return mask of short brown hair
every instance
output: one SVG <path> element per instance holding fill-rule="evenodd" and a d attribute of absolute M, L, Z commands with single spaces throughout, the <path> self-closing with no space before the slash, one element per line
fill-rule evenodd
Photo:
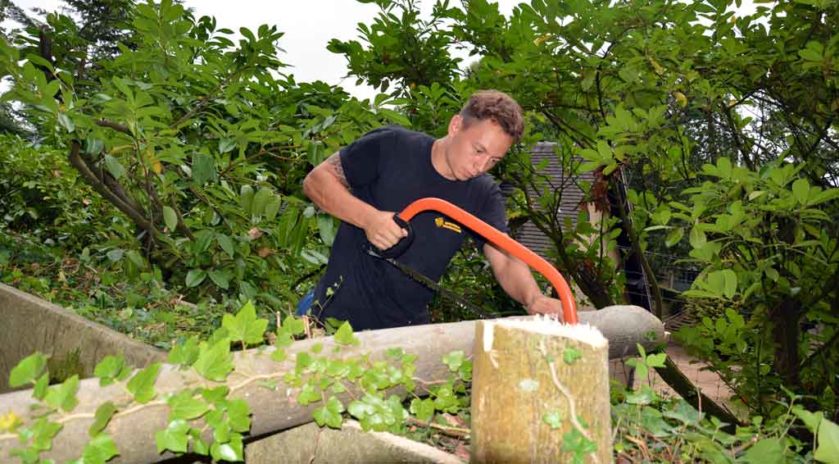
<path fill-rule="evenodd" d="M 495 90 L 481 90 L 473 94 L 466 103 L 460 112 L 466 126 L 475 121 L 491 120 L 498 124 L 503 130 L 517 142 L 521 137 L 524 129 L 523 112 L 519 104 L 511 97 L 503 92 Z"/>

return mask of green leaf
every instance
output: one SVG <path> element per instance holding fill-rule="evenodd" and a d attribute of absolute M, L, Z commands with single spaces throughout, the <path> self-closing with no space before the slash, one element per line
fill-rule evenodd
<path fill-rule="evenodd" d="M 572 364 L 582 357 L 582 353 L 578 349 L 569 347 L 563 351 L 563 361 L 567 364 Z"/>
<path fill-rule="evenodd" d="M 215 180 L 216 176 L 216 172 L 213 157 L 205 153 L 195 153 L 192 158 L 192 165 L 191 172 L 193 181 L 199 185 L 203 185 L 209 181 Z"/>
<path fill-rule="evenodd" d="M 126 170 L 120 162 L 114 157 L 109 155 L 105 155 L 104 158 L 105 166 L 108 171 L 114 178 L 118 180 L 126 174 Z"/>
<path fill-rule="evenodd" d="M 47 357 L 40 353 L 34 353 L 21 360 L 11 371 L 9 379 L 9 385 L 14 388 L 22 386 L 31 383 L 35 383 L 36 378 L 40 376 L 44 371 L 47 365 Z"/>
<path fill-rule="evenodd" d="M 253 198 L 250 210 L 251 215 L 255 216 L 262 215 L 265 211 L 268 201 L 275 195 L 271 189 L 265 187 L 261 187 L 256 193 Z"/>
<path fill-rule="evenodd" d="M 232 259 L 235 255 L 235 249 L 233 241 L 229 236 L 219 233 L 216 237 L 217 242 L 224 252 L 225 251 Z"/>
<path fill-rule="evenodd" d="M 193 396 L 192 392 L 187 390 L 178 393 L 170 397 L 167 402 L 170 407 L 169 418 L 170 421 L 177 419 L 191 420 L 196 419 L 204 415 L 209 409 L 209 405 L 202 400 Z"/>
<path fill-rule="evenodd" d="M 793 408 L 793 413 L 798 416 L 805 425 L 813 434 L 817 433 L 819 426 L 821 422 L 824 417 L 824 413 L 820 411 L 813 413 L 804 409 L 798 405 Z"/>
<path fill-rule="evenodd" d="M 254 193 L 253 188 L 249 185 L 243 185 L 240 189 L 240 195 L 239 202 L 240 206 L 245 214 L 250 214 L 251 210 L 251 206 L 253 199 Z"/>
<path fill-rule="evenodd" d="M 137 372 L 126 385 L 127 390 L 133 395 L 135 400 L 141 404 L 146 403 L 155 397 L 155 393 L 154 386 L 161 367 L 161 363 L 154 363 Z"/>
<path fill-rule="evenodd" d="M 239 311 L 235 317 L 229 314 L 224 314 L 222 322 L 222 326 L 228 330 L 232 342 L 241 341 L 247 344 L 254 344 L 261 343 L 268 324 L 267 319 L 258 319 L 253 305 L 249 300 Z"/>
<path fill-rule="evenodd" d="M 168 363 L 184 366 L 191 366 L 198 358 L 200 350 L 199 345 L 199 341 L 197 336 L 192 336 L 183 343 L 179 343 L 173 346 L 168 355 Z"/>
<path fill-rule="evenodd" d="M 737 290 L 738 279 L 736 274 L 733 270 L 725 269 L 722 273 L 724 280 L 724 285 L 723 294 L 729 299 L 733 298 Z"/>
<path fill-rule="evenodd" d="M 78 375 L 74 375 L 62 383 L 48 388 L 44 401 L 46 403 L 53 408 L 60 409 L 67 412 L 73 410 L 78 403 L 76 396 L 79 386 L 79 379 Z"/>
<path fill-rule="evenodd" d="M 340 429 L 343 421 L 341 414 L 345 408 L 335 396 L 333 396 L 328 399 L 327 404 L 320 408 L 316 409 L 313 413 L 313 417 L 318 426 L 322 427 L 325 425 L 331 428 Z"/>
<path fill-rule="evenodd" d="M 457 350 L 447 353 L 443 358 L 443 363 L 447 365 L 450 371 L 454 372 L 458 370 L 462 365 L 465 359 L 465 353 L 461 350 Z"/>
<path fill-rule="evenodd" d="M 776 464 L 785 462 L 784 457 L 784 448 L 781 442 L 778 438 L 765 438 L 760 440 L 748 449 L 743 457 L 745 461 L 752 464 Z"/>
<path fill-rule="evenodd" d="M 835 423 L 827 419 L 823 419 L 819 427 L 817 445 L 814 455 L 814 458 L 819 461 L 831 464 L 835 464 L 839 463 L 839 426 Z"/>
<path fill-rule="evenodd" d="M 797 202 L 802 205 L 806 205 L 810 189 L 810 186 L 807 180 L 803 179 L 798 179 L 793 183 L 792 188 L 793 194 Z"/>
<path fill-rule="evenodd" d="M 221 461 L 221 460 L 233 462 L 244 461 L 242 437 L 238 435 L 231 436 L 230 441 L 223 443 L 216 442 L 212 444 L 210 452 L 212 458 L 217 461 Z"/>
<path fill-rule="evenodd" d="M 35 383 L 33 390 L 33 397 L 39 400 L 43 400 L 46 395 L 49 384 L 49 373 L 45 372 Z"/>
<path fill-rule="evenodd" d="M 170 422 L 165 430 L 158 430 L 155 434 L 155 440 L 158 453 L 161 453 L 166 450 L 178 453 L 183 453 L 187 451 L 189 425 L 185 420 L 177 419 Z"/>
<path fill-rule="evenodd" d="M 412 400 L 410 407 L 410 412 L 416 416 L 420 421 L 430 421 L 434 414 L 435 410 L 434 400 L 428 398 L 424 399 L 416 398 Z M 353 416 L 358 417 L 354 413 Z M 352 415 L 352 408 L 350 412 Z"/>
<path fill-rule="evenodd" d="M 200 353 L 197 360 L 193 365 L 197 372 L 207 379 L 217 381 L 224 381 L 227 377 L 228 373 L 233 369 L 232 357 L 230 353 L 230 340 L 227 338 L 222 338 L 210 346 L 205 343 L 201 344 Z"/>
<path fill-rule="evenodd" d="M 297 397 L 297 401 L 300 405 L 305 406 L 311 403 L 321 401 L 321 397 L 320 395 L 311 384 L 308 383 L 303 385 Z"/>
<path fill-rule="evenodd" d="M 223 154 L 228 152 L 232 150 L 236 147 L 236 143 L 235 139 L 229 138 L 221 138 L 219 140 L 218 147 L 219 153 Z"/>
<path fill-rule="evenodd" d="M 91 437 L 97 436 L 107 425 L 117 409 L 113 402 L 107 401 L 99 406 L 96 411 L 94 421 L 89 428 L 88 432 Z"/>
<path fill-rule="evenodd" d="M 353 330 L 349 323 L 350 322 L 345 321 L 339 328 L 336 332 L 334 336 L 334 340 L 337 344 L 342 345 L 358 345 L 360 342 L 358 338 L 354 336 Z"/>
<path fill-rule="evenodd" d="M 229 288 L 229 278 L 227 272 L 213 269 L 215 270 L 209 270 L 208 275 L 211 281 L 216 284 L 220 288 L 226 290 Z"/>
<path fill-rule="evenodd" d="M 119 452 L 112 438 L 106 434 L 100 434 L 93 437 L 85 446 L 82 456 L 84 464 L 103 464 L 119 454 Z"/>
<path fill-rule="evenodd" d="M 669 248 L 675 245 L 680 242 L 684 235 L 684 231 L 682 227 L 678 227 L 671 230 L 667 235 L 665 242 L 665 246 Z"/>
<path fill-rule="evenodd" d="M 302 318 L 298 318 L 290 316 L 283 320 L 282 325 L 282 329 L 292 336 L 304 334 L 305 330 L 305 323 Z"/>
<path fill-rule="evenodd" d="M 186 287 L 193 288 L 201 284 L 207 275 L 205 271 L 201 269 L 192 269 L 187 273 L 185 281 Z"/>
<path fill-rule="evenodd" d="M 273 221 L 280 209 L 282 201 L 280 195 L 273 195 L 268 201 L 265 207 L 265 218 L 269 221 Z"/>
<path fill-rule="evenodd" d="M 282 362 L 286 360 L 287 358 L 287 353 L 284 349 L 280 348 L 274 348 L 276 349 L 272 352 L 270 357 L 273 361 L 278 362 Z"/>
<path fill-rule="evenodd" d="M 178 222 L 178 218 L 176 213 L 174 209 L 168 206 L 164 206 L 163 209 L 164 222 L 170 233 L 175 230 L 177 226 Z"/>
<path fill-rule="evenodd" d="M 562 424 L 562 420 L 561 415 L 559 411 L 550 411 L 552 412 L 545 413 L 542 417 L 542 421 L 553 429 L 555 430 L 561 428 Z"/>
<path fill-rule="evenodd" d="M 691 230 L 689 239 L 690 243 L 693 248 L 701 248 L 707 243 L 707 239 L 705 234 L 699 227 L 695 225 Z"/>
<path fill-rule="evenodd" d="M 666 358 L 666 353 L 658 353 L 656 354 L 652 354 L 647 356 L 646 361 L 646 365 L 651 368 L 664 367 Z"/>
<path fill-rule="evenodd" d="M 239 399 L 235 399 L 227 401 L 227 413 L 230 426 L 232 430 L 242 433 L 249 431 L 251 424 L 250 418 L 251 412 L 248 404 L 245 400 Z"/>

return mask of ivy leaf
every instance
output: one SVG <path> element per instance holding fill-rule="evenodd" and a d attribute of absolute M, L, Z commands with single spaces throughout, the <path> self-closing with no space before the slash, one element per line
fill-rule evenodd
<path fill-rule="evenodd" d="M 146 403 L 155 397 L 154 385 L 161 367 L 160 363 L 154 363 L 137 372 L 131 379 L 126 386 L 127 390 L 134 396 L 134 400 L 142 404 Z"/>
<path fill-rule="evenodd" d="M 112 438 L 106 434 L 100 434 L 93 437 L 85 446 L 82 457 L 84 464 L 103 464 L 119 454 L 117 447 Z"/>
<path fill-rule="evenodd" d="M 655 354 L 652 354 L 646 357 L 646 364 L 649 368 L 664 367 L 666 358 L 666 353 L 659 353 Z"/>
<path fill-rule="evenodd" d="M 131 372 L 131 367 L 126 364 L 123 356 L 108 355 L 98 363 L 94 370 L 94 375 L 100 379 L 100 386 L 106 386 L 111 384 L 118 380 L 123 380 L 129 376 Z"/>
<path fill-rule="evenodd" d="M 201 391 L 201 395 L 207 402 L 212 403 L 222 401 L 226 398 L 229 393 L 229 388 L 224 385 L 214 388 L 206 388 Z"/>
<path fill-rule="evenodd" d="M 450 352 L 443 357 L 443 363 L 447 365 L 450 371 L 453 372 L 457 371 L 461 366 L 465 358 L 465 353 L 461 350 L 458 350 Z"/>
<path fill-rule="evenodd" d="M 253 305 L 249 300 L 240 310 L 235 317 L 229 314 L 225 314 L 222 321 L 222 326 L 228 330 L 231 341 L 242 341 L 247 344 L 256 344 L 263 341 L 263 336 L 269 322 L 265 319 L 258 319 Z"/>
<path fill-rule="evenodd" d="M 578 349 L 569 347 L 563 351 L 563 361 L 567 364 L 572 364 L 582 357 L 582 353 Z"/>
<path fill-rule="evenodd" d="M 97 408 L 94 421 L 89 428 L 88 432 L 91 437 L 96 437 L 107 425 L 117 409 L 113 402 L 109 401 L 104 403 Z"/>
<path fill-rule="evenodd" d="M 191 420 L 196 419 L 204 415 L 209 409 L 209 405 L 200 399 L 193 397 L 192 391 L 183 391 L 170 397 L 167 402 L 170 407 L 169 419 L 170 421 L 178 419 Z"/>
<path fill-rule="evenodd" d="M 163 212 L 164 222 L 169 232 L 175 231 L 178 221 L 177 214 L 174 209 L 168 206 L 163 206 Z"/>
<path fill-rule="evenodd" d="M 31 436 L 30 447 L 37 451 L 45 451 L 52 448 L 52 442 L 54 438 L 63 427 L 63 425 L 58 423 L 48 421 L 46 418 L 42 417 L 35 421 L 30 428 Z"/>
<path fill-rule="evenodd" d="M 183 453 L 187 451 L 189 425 L 185 420 L 177 419 L 170 422 L 166 429 L 155 432 L 155 440 L 158 453 L 161 453 L 166 450 L 178 453 Z"/>
<path fill-rule="evenodd" d="M 79 386 L 79 379 L 78 375 L 74 375 L 62 383 L 49 387 L 45 397 L 43 401 L 53 408 L 57 409 L 61 409 L 67 412 L 73 410 L 78 403 L 76 396 Z"/>
<path fill-rule="evenodd" d="M 232 357 L 230 353 L 230 340 L 227 338 L 223 338 L 209 346 L 205 343 L 201 344 L 200 353 L 197 360 L 193 365 L 197 372 L 207 379 L 217 381 L 224 381 L 229 373 L 233 368 Z"/>
<path fill-rule="evenodd" d="M 542 421 L 549 426 L 554 430 L 559 429 L 562 425 L 562 420 L 561 415 L 559 411 L 550 411 L 552 412 L 545 413 L 542 417 Z"/>
<path fill-rule="evenodd" d="M 345 321 L 339 328 L 336 332 L 334 336 L 334 341 L 340 345 L 358 345 L 360 342 L 358 338 L 354 336 L 353 330 L 349 322 Z"/>
<path fill-rule="evenodd" d="M 287 354 L 285 350 L 281 348 L 276 348 L 271 354 L 270 359 L 276 362 L 282 362 L 286 360 L 287 358 Z"/>
<path fill-rule="evenodd" d="M 198 358 L 200 351 L 198 338 L 196 336 L 192 336 L 184 342 L 179 344 L 174 345 L 168 355 L 168 363 L 175 364 L 182 366 L 191 366 Z"/>
<path fill-rule="evenodd" d="M 434 414 L 435 410 L 434 400 L 428 398 L 424 399 L 414 398 L 410 405 L 410 412 L 416 416 L 420 421 L 430 421 Z"/>
<path fill-rule="evenodd" d="M 744 456 L 744 460 L 748 463 L 755 464 L 776 464 L 785 462 L 784 457 L 784 448 L 781 442 L 778 438 L 766 438 L 760 440 L 748 449 Z"/>
<path fill-rule="evenodd" d="M 282 329 L 292 336 L 303 334 L 305 331 L 305 324 L 302 318 L 298 318 L 289 316 L 282 323 Z"/>
<path fill-rule="evenodd" d="M 345 410 L 341 403 L 335 396 L 331 396 L 327 402 L 327 404 L 320 408 L 316 409 L 313 413 L 313 417 L 318 426 L 322 427 L 325 425 L 331 428 L 340 429 L 342 424 L 342 417 L 341 413 Z"/>
<path fill-rule="evenodd" d="M 814 454 L 816 460 L 832 464 L 839 463 L 839 425 L 827 419 L 823 419 L 819 427 L 818 438 L 818 444 Z"/>
<path fill-rule="evenodd" d="M 46 356 L 40 353 L 34 353 L 20 361 L 10 372 L 9 385 L 13 388 L 36 382 L 34 380 L 42 374 L 46 367 Z"/>
<path fill-rule="evenodd" d="M 227 401 L 227 413 L 231 429 L 241 433 L 249 431 L 251 422 L 250 419 L 251 412 L 248 404 L 245 400 L 239 399 L 235 399 Z"/>
<path fill-rule="evenodd" d="M 215 442 L 211 447 L 210 454 L 213 459 L 217 461 L 223 460 L 233 462 L 242 461 L 244 460 L 243 449 L 243 444 L 241 436 L 237 435 L 233 435 L 228 442 L 224 443 Z"/>
<path fill-rule="evenodd" d="M 49 375 L 46 371 L 35 383 L 33 390 L 33 397 L 39 400 L 43 400 L 46 395 L 49 384 Z"/>
<path fill-rule="evenodd" d="M 300 393 L 298 395 L 297 400 L 300 405 L 304 406 L 322 400 L 320 395 L 311 384 L 308 383 L 302 386 Z"/>

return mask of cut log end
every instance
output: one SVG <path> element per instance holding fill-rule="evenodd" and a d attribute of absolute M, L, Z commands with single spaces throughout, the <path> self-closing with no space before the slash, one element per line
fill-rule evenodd
<path fill-rule="evenodd" d="M 493 346 L 495 327 L 520 330 L 532 334 L 555 336 L 577 341 L 597 349 L 606 347 L 608 342 L 598 329 L 586 323 L 574 324 L 566 324 L 548 316 L 540 315 L 535 317 L 523 318 L 515 318 L 484 321 L 485 326 L 482 343 L 484 351 L 491 351 Z"/>

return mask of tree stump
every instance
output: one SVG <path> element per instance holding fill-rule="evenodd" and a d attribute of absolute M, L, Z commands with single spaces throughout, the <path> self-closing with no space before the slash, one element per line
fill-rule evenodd
<path fill-rule="evenodd" d="M 472 398 L 472 461 L 480 463 L 542 462 L 547 463 L 571 462 L 582 456 L 581 462 L 608 463 L 612 457 L 608 362 L 608 342 L 597 329 L 585 324 L 567 325 L 546 317 L 524 319 L 480 321 L 475 326 Z"/>

